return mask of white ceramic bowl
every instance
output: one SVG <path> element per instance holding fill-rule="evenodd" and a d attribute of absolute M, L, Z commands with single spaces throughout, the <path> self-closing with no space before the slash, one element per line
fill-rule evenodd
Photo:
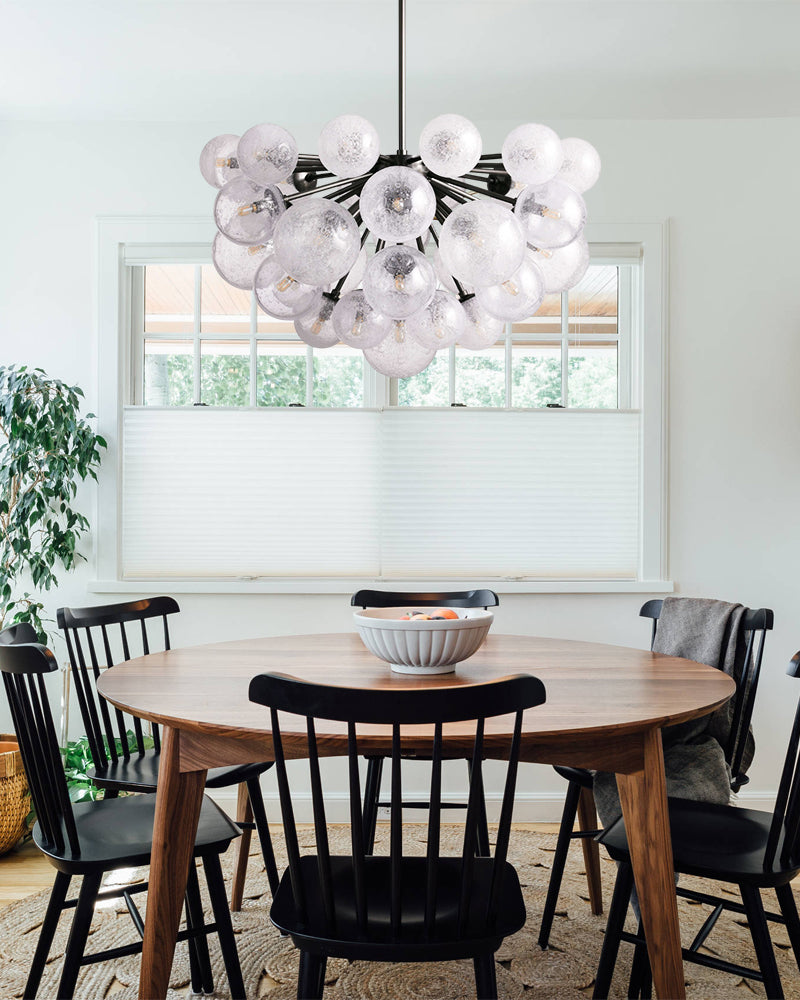
<path fill-rule="evenodd" d="M 389 663 L 393 671 L 415 674 L 433 674 L 453 672 L 458 664 L 475 653 L 486 638 L 494 617 L 491 612 L 481 609 L 454 609 L 460 617 L 456 619 L 432 620 L 398 620 L 410 611 L 408 607 L 358 610 L 354 614 L 355 627 L 369 651 Z"/>

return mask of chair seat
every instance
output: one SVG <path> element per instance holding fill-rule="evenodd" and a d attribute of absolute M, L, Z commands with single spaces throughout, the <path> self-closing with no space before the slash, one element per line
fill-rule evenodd
<path fill-rule="evenodd" d="M 126 759 L 120 759 L 116 762 L 109 761 L 105 767 L 90 770 L 89 774 L 99 787 L 139 792 L 154 792 L 157 786 L 160 758 L 160 754 L 154 750 L 148 750 L 143 755 L 135 754 Z M 262 762 L 253 764 L 220 767 L 208 770 L 206 788 L 220 788 L 244 782 L 263 773 L 272 766 L 272 762 Z"/>
<path fill-rule="evenodd" d="M 558 765 L 553 765 L 553 769 L 561 776 L 567 780 L 578 783 L 582 787 L 589 788 L 593 788 L 593 776 L 591 771 L 581 768 Z"/>
<path fill-rule="evenodd" d="M 773 813 L 675 798 L 669 798 L 669 812 L 675 872 L 712 878 L 733 883 L 750 883 L 766 888 L 786 884 L 800 871 L 800 858 L 783 864 L 780 859 L 780 843 L 773 864 L 765 866 L 765 851 Z M 621 817 L 597 838 L 614 860 L 628 860 L 628 845 L 624 823 Z"/>
<path fill-rule="evenodd" d="M 43 842 L 41 827 L 37 822 L 33 830 L 33 840 L 57 869 L 68 874 L 84 874 L 88 872 L 106 871 L 118 867 L 135 867 L 149 864 L 150 860 L 156 802 L 154 795 L 131 795 L 113 799 L 73 803 L 73 811 L 81 849 L 80 855 L 73 855 L 65 835 L 65 847 L 62 852 Z M 207 853 L 220 853 L 226 850 L 232 839 L 240 835 L 240 830 L 210 798 L 204 796 L 195 843 L 195 856 Z"/>
<path fill-rule="evenodd" d="M 365 863 L 368 920 L 366 936 L 357 927 L 352 857 L 331 857 L 333 896 L 335 903 L 335 931 L 331 932 L 324 917 L 317 856 L 305 856 L 299 860 L 303 890 L 309 921 L 300 922 L 288 868 L 282 879 L 271 910 L 271 919 L 278 929 L 290 935 L 297 946 L 305 951 L 339 957 L 389 961 L 447 960 L 471 957 L 482 951 L 492 953 L 497 950 L 503 938 L 518 931 L 525 923 L 526 913 L 518 876 L 512 865 L 505 862 L 498 919 L 493 927 L 487 928 L 485 916 L 494 864 L 491 858 L 475 858 L 471 876 L 470 903 L 465 928 L 458 928 L 457 917 L 463 880 L 461 858 L 443 858 L 439 861 L 435 933 L 426 941 L 424 918 L 426 893 L 426 859 L 414 857 L 401 860 L 402 914 L 398 936 L 393 934 L 389 909 L 391 874 L 391 860 L 384 856 L 367 856 Z"/>

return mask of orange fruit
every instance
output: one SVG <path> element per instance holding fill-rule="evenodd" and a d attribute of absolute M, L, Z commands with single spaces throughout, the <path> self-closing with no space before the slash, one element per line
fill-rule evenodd
<path fill-rule="evenodd" d="M 439 617 L 452 620 L 458 618 L 458 613 L 451 608 L 437 608 L 430 611 L 431 617 Z"/>

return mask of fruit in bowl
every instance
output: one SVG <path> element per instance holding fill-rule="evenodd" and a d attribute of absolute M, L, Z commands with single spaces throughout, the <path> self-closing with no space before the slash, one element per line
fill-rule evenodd
<path fill-rule="evenodd" d="M 399 620 L 456 620 L 460 617 L 455 610 L 451 608 L 436 608 L 428 611 L 418 610 L 409 611 L 408 613 L 400 616 Z"/>

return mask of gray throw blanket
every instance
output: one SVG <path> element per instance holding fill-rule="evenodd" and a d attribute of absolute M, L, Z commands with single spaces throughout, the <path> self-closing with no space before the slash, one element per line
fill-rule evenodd
<path fill-rule="evenodd" d="M 709 715 L 662 730 L 667 791 L 673 797 L 723 804 L 730 802 L 730 770 L 722 750 L 728 740 L 733 716 L 733 700 Z M 659 620 L 653 651 L 681 657 L 710 665 L 731 674 L 738 671 L 746 650 L 740 633 L 744 606 L 715 600 L 666 597 Z M 621 813 L 615 775 L 598 771 L 594 778 L 594 792 L 598 815 L 604 827 L 612 823 Z M 752 761 L 755 747 L 751 730 L 747 735 L 741 770 L 746 771 Z"/>

